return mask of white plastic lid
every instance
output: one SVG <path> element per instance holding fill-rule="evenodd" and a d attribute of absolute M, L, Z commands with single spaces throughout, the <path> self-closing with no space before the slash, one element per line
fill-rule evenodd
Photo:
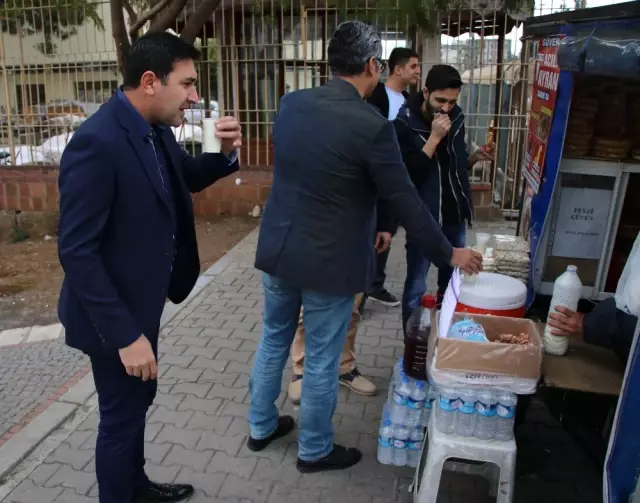
<path fill-rule="evenodd" d="M 525 305 L 527 296 L 527 287 L 522 281 L 505 275 L 494 273 L 482 272 L 477 275 L 477 280 L 472 283 L 463 282 L 460 288 L 459 303 L 478 309 L 497 310 L 504 310 L 517 309 Z"/>
<path fill-rule="evenodd" d="M 574 273 L 577 272 L 578 267 L 574 265 L 570 265 L 567 267 L 567 271 L 570 272 Z"/>

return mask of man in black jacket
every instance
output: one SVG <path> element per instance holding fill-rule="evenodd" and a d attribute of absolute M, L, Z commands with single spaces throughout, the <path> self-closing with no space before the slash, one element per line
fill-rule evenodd
<path fill-rule="evenodd" d="M 297 469 L 305 473 L 348 468 L 362 459 L 360 451 L 333 444 L 332 417 L 337 405 L 338 367 L 356 294 L 367 290 L 375 273 L 375 206 L 379 196 L 388 202 L 394 214 L 424 253 L 440 266 L 458 266 L 467 271 L 480 271 L 482 256 L 470 250 L 452 248 L 418 195 L 404 168 L 392 124 L 363 100 L 377 86 L 383 66 L 381 35 L 371 26 L 357 20 L 340 24 L 328 44 L 328 62 L 334 78 L 324 86 L 289 93 L 282 98 L 274 127 L 275 168 L 272 189 L 261 221 L 255 264 L 262 271 L 265 296 L 262 335 L 250 381 L 251 400 L 249 412 L 250 434 L 248 449 L 258 452 L 294 429 L 293 417 L 280 415 L 276 403 L 281 391 L 283 373 L 298 323 L 300 309 L 304 308 L 305 356 L 299 424 Z"/>
<path fill-rule="evenodd" d="M 393 121 L 409 96 L 406 89 L 410 86 L 415 86 L 419 84 L 421 72 L 418 55 L 413 49 L 399 47 L 392 50 L 388 61 L 389 75 L 385 83 L 380 82 L 376 87 L 367 101 L 378 109 L 383 116 Z M 385 270 L 389 255 L 389 247 L 386 251 L 379 253 L 377 257 L 377 271 L 371 289 L 366 293 L 368 298 L 388 306 L 396 306 L 401 303 L 394 295 L 387 291 L 384 285 L 386 278 Z M 391 218 L 388 222 L 380 221 L 379 230 L 387 232 L 392 236 L 397 232 L 397 223 Z M 380 228 L 380 225 L 385 225 L 385 228 Z"/>
<path fill-rule="evenodd" d="M 469 156 L 465 141 L 464 115 L 457 103 L 462 85 L 460 74 L 450 65 L 434 65 L 428 73 L 423 91 L 411 97 L 400 111 L 394 123 L 404 163 L 414 184 L 431 213 L 452 246 L 461 248 L 465 246 L 466 223 L 471 223 L 473 215 L 471 188 L 468 171 L 477 161 L 491 159 L 481 149 Z M 422 251 L 409 233 L 406 246 L 407 274 L 403 291 L 402 306 L 403 327 L 426 293 L 426 279 L 431 260 Z M 442 297 L 450 279 L 453 268 L 445 264 L 438 269 L 438 295 Z M 385 202 L 379 211 L 381 221 L 388 221 L 392 218 Z"/>

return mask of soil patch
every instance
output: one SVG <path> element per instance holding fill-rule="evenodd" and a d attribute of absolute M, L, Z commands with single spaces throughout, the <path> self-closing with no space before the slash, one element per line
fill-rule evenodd
<path fill-rule="evenodd" d="M 0 330 L 38 324 L 48 324 L 57 322 L 57 302 L 63 275 L 57 256 L 57 239 L 52 233 L 50 221 L 28 225 L 29 239 L 16 243 L 10 243 L 6 234 L 0 243 Z M 258 220 L 248 217 L 219 217 L 221 218 L 197 219 L 196 224 L 202 270 L 206 269 L 220 258 L 252 230 L 257 226 Z"/>

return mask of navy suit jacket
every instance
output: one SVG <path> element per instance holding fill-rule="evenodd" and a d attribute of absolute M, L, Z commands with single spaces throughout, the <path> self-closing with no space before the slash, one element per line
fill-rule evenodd
<path fill-rule="evenodd" d="M 167 168 L 173 168 L 173 191 L 166 192 L 151 142 L 140 126 L 142 118 L 125 99 L 116 94 L 80 127 L 66 147 L 61 160 L 59 180 L 60 201 L 59 256 L 65 275 L 58 306 L 59 317 L 65 328 L 67 344 L 86 352 L 113 351 L 128 346 L 144 333 L 156 349 L 160 320 L 166 299 L 180 304 L 189 294 L 199 275 L 200 267 L 190 192 L 198 192 L 239 168 L 222 154 L 205 154 L 192 158 L 179 145 L 169 127 L 159 131 Z"/>
<path fill-rule="evenodd" d="M 375 271 L 374 231 L 376 202 L 379 196 L 389 204 L 394 215 L 437 266 L 449 265 L 453 249 L 419 196 L 404 166 L 392 123 L 362 99 L 355 87 L 346 81 L 336 78 L 324 86 L 289 93 L 282 97 L 274 128 L 275 167 L 272 188 L 261 223 L 255 263 L 257 268 L 300 288 L 342 295 L 348 295 L 366 291 L 371 284 Z"/>

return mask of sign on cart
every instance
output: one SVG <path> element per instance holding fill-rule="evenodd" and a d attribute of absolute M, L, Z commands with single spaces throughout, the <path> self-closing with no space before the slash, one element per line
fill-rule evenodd
<path fill-rule="evenodd" d="M 538 51 L 535 63 L 533 89 L 526 146 L 523 164 L 523 173 L 528 183 L 537 194 L 543 175 L 544 164 L 557 94 L 560 70 L 557 64 L 557 52 L 561 37 L 547 37 L 538 42 Z"/>
<path fill-rule="evenodd" d="M 611 203 L 613 190 L 565 187 L 562 189 L 552 249 L 552 256 L 584 259 L 600 259 Z"/>

